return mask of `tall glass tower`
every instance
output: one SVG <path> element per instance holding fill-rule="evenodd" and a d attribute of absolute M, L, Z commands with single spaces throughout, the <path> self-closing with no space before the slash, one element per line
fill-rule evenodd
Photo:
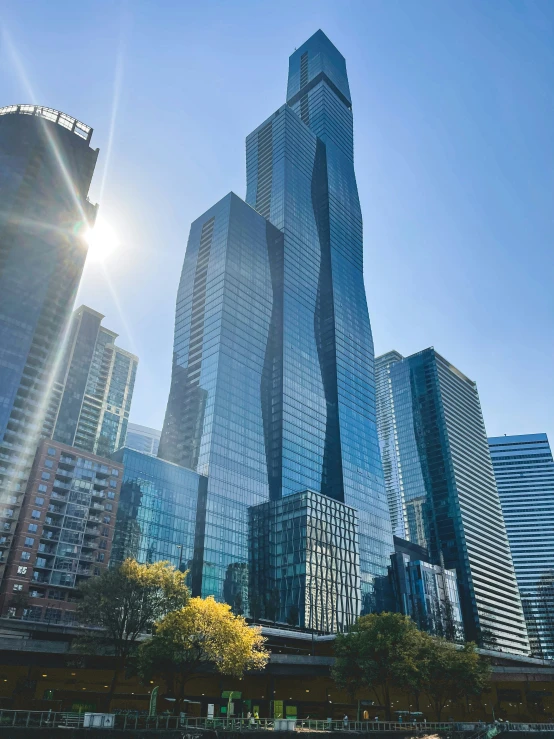
<path fill-rule="evenodd" d="M 554 659 L 554 462 L 547 434 L 539 434 L 493 437 L 488 440 L 498 490 L 528 630 L 532 653 L 543 658 Z"/>
<path fill-rule="evenodd" d="M 195 585 L 205 594 L 212 593 L 223 600 L 225 579 L 248 559 L 248 507 L 308 490 L 357 511 L 356 555 L 350 558 L 359 569 L 357 601 L 363 611 L 375 607 L 375 579 L 385 575 L 393 543 L 376 430 L 373 345 L 362 274 L 363 258 L 362 221 L 353 164 L 353 128 L 351 100 L 344 58 L 320 30 L 290 57 L 287 102 L 246 138 L 247 184 L 246 203 L 231 193 L 192 225 L 178 294 L 172 382 L 158 456 L 208 475 L 206 500 L 198 504 L 196 555 L 202 554 L 202 574 Z"/>
<path fill-rule="evenodd" d="M 86 245 L 82 237 L 83 229 L 94 222 L 96 210 L 87 197 L 98 154 L 90 145 L 92 131 L 90 127 L 59 111 L 36 105 L 13 105 L 0 108 L 0 503 L 9 503 L 13 513 L 9 520 L 0 520 L 4 536 L 2 547 L 10 547 L 22 496 L 40 438 L 50 390 L 55 375 L 63 337 L 69 320 L 86 255 Z"/>
<path fill-rule="evenodd" d="M 80 306 L 73 315 L 66 347 L 58 375 L 54 384 L 51 401 L 45 424 L 45 435 L 65 444 L 102 456 L 107 456 L 124 445 L 138 362 L 137 357 L 115 345 L 117 334 L 101 325 L 103 315 L 86 306 Z"/>
<path fill-rule="evenodd" d="M 406 538 L 428 550 L 433 563 L 456 571 L 466 638 L 477 641 L 483 646 L 514 653 L 529 654 L 529 645 L 522 607 L 490 457 L 476 384 L 433 349 L 429 348 L 389 365 L 389 371 L 399 476 L 401 482 Z"/>

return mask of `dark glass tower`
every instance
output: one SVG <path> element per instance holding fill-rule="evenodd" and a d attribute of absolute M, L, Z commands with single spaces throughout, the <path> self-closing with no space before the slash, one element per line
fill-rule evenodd
<path fill-rule="evenodd" d="M 529 654 L 529 646 L 522 607 L 490 456 L 476 384 L 430 347 L 409 357 L 389 363 L 390 403 L 393 412 L 397 459 L 406 535 L 411 542 L 427 549 L 433 564 L 456 570 L 466 638 L 477 641 L 483 646 L 515 653 Z"/>
<path fill-rule="evenodd" d="M 89 145 L 93 129 L 58 111 L 34 105 L 14 105 L 0 108 L 0 492 L 2 502 L 9 501 L 14 508 L 15 519 L 40 436 L 62 340 L 72 309 L 86 254 L 86 246 L 82 237 L 83 229 L 95 221 L 96 208 L 86 199 L 98 155 Z M 9 547 L 14 522 L 0 521 Z"/>
<path fill-rule="evenodd" d="M 363 281 L 362 221 L 353 164 L 352 108 L 344 58 L 320 30 L 290 57 L 287 102 L 247 138 L 247 205 L 231 194 L 192 225 L 178 296 L 172 382 L 159 456 L 208 475 L 205 522 L 196 525 L 204 532 L 202 592 L 222 598 L 227 568 L 248 560 L 247 507 L 308 490 L 356 510 L 357 520 L 356 546 L 362 586 L 356 596 L 363 610 L 374 607 L 374 579 L 385 575 L 393 543 L 376 432 L 373 345 Z"/>

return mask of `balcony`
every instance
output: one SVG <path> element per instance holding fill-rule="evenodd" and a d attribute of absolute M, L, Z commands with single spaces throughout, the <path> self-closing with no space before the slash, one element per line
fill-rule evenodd
<path fill-rule="evenodd" d="M 44 522 L 44 526 L 59 528 L 61 528 L 61 521 L 58 519 L 55 520 L 51 517 L 47 516 Z"/>

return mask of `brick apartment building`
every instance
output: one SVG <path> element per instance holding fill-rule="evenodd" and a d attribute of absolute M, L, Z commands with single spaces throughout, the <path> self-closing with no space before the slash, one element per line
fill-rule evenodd
<path fill-rule="evenodd" d="M 9 550 L 5 573 L 0 592 L 0 616 L 47 623 L 73 623 L 76 606 L 75 588 L 82 582 L 92 576 L 99 575 L 109 562 L 123 470 L 122 465 L 105 458 L 50 440 L 44 440 L 39 445 L 28 482 L 18 522 Z M 9 519 L 9 503 L 3 506 L 0 515 Z M 6 538 L 0 530 L 0 545 L 8 545 Z"/>

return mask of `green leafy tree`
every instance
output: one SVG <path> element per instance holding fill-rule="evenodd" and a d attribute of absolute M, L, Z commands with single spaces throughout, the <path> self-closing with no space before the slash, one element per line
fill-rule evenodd
<path fill-rule="evenodd" d="M 412 692 L 419 691 L 421 678 L 419 663 L 422 647 L 422 640 L 429 637 L 419 630 L 410 618 L 397 613 L 382 613 L 362 616 L 347 634 L 338 634 L 335 644 L 335 665 L 332 672 L 335 682 L 353 697 L 361 687 L 369 689 L 384 708 L 388 720 L 392 719 L 391 692 L 393 688 Z"/>
<path fill-rule="evenodd" d="M 158 675 L 164 678 L 170 694 L 175 698 L 174 711 L 179 713 L 185 692 L 185 686 L 195 675 L 213 667 L 222 674 L 240 677 L 249 669 L 264 669 L 270 655 L 264 648 L 264 640 L 258 627 L 249 627 L 243 617 L 233 614 L 230 605 L 219 602 L 210 597 L 205 599 L 193 598 L 181 609 L 170 612 L 156 624 L 155 634 L 140 646 L 138 653 L 137 670 L 144 682 Z"/>
<path fill-rule="evenodd" d="M 443 709 L 451 702 L 456 702 L 465 697 L 478 696 L 487 690 L 490 677 L 490 665 L 478 654 L 474 643 L 465 643 L 461 649 L 451 642 L 443 638 L 427 637 L 424 641 L 420 655 L 420 664 L 421 686 L 433 707 L 437 721 L 441 720 Z"/>
<path fill-rule="evenodd" d="M 80 598 L 77 609 L 77 619 L 83 626 L 94 627 L 77 641 L 82 651 L 115 655 L 116 666 L 108 695 L 108 705 L 114 694 L 119 672 L 124 668 L 126 660 L 137 649 L 139 636 L 150 631 L 155 623 L 169 612 L 183 607 L 189 601 L 189 591 L 185 583 L 186 573 L 182 573 L 165 561 L 152 564 L 140 564 L 129 558 L 118 567 L 104 571 L 100 576 L 88 580 L 80 589 Z"/>

